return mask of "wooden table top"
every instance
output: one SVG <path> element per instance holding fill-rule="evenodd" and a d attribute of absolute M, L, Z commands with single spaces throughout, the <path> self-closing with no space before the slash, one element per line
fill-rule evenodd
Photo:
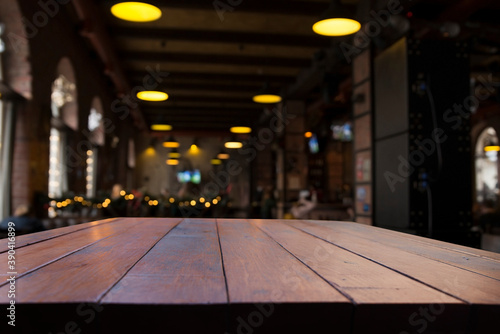
<path fill-rule="evenodd" d="M 118 218 L 78 225 L 22 236 L 16 238 L 16 279 L 15 283 L 16 331 L 30 333 L 241 333 L 489 333 L 493 327 L 497 329 L 500 313 L 500 254 L 470 248 L 350 222 L 285 220 L 151 218 Z M 9 303 L 8 246 L 4 238 L 0 244 L 0 302 L 2 311 Z M 2 313 L 2 329 L 8 323 Z"/>

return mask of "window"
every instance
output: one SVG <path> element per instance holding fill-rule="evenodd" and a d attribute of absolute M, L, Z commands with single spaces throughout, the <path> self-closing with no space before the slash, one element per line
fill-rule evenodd
<path fill-rule="evenodd" d="M 57 198 L 62 196 L 68 189 L 68 182 L 66 164 L 66 136 L 63 111 L 63 107 L 70 102 L 74 102 L 75 84 L 71 83 L 64 75 L 60 75 L 54 82 L 52 88 L 52 93 L 51 97 L 52 101 L 51 109 L 52 113 L 52 125 L 49 140 L 50 145 L 49 152 L 49 178 L 48 195 L 52 198 Z"/>
<path fill-rule="evenodd" d="M 86 197 L 95 197 L 97 184 L 97 166 L 99 147 L 104 145 L 105 136 L 104 129 L 102 108 L 102 104 L 99 98 L 95 97 L 92 102 L 92 107 L 89 114 L 88 121 L 89 138 L 92 145 L 92 148 L 87 151 L 86 164 Z"/>
<path fill-rule="evenodd" d="M 498 203 L 499 188 L 498 181 L 498 161 L 499 141 L 496 131 L 492 127 L 488 127 L 479 135 L 476 147 L 475 168 L 476 166 L 476 202 L 481 203 L 488 202 L 496 207 Z"/>

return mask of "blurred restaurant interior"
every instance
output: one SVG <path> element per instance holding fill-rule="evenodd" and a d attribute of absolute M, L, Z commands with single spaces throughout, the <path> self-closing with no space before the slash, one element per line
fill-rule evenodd
<path fill-rule="evenodd" d="M 289 0 L 219 0 L 211 1 L 154 0 L 145 8 L 120 8 L 123 2 L 103 0 L 1 0 L 0 5 L 0 218 L 27 216 L 42 223 L 38 229 L 50 229 L 111 217 L 200 217 L 341 220 L 376 226 L 500 252 L 499 169 L 500 93 L 500 2 L 489 0 Z M 330 25 L 342 31 L 320 32 L 322 20 L 335 17 L 345 19 Z"/>

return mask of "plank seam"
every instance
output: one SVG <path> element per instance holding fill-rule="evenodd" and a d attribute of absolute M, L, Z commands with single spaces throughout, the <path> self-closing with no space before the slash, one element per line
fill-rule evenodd
<path fill-rule="evenodd" d="M 221 242 L 220 237 L 218 222 L 218 221 L 219 220 L 215 219 L 216 230 L 218 239 L 219 249 L 220 254 L 221 258 L 221 262 L 222 270 L 224 278 L 226 293 L 226 299 L 228 304 L 230 304 L 229 291 L 226 273 L 224 263 L 224 259 Z"/>
<path fill-rule="evenodd" d="M 466 300 L 465 300 L 460 297 L 452 295 L 452 294 L 442 290 L 418 279 L 414 277 L 404 273 L 396 269 L 363 255 L 349 249 L 336 244 L 330 241 L 318 236 L 303 230 L 295 226 L 291 225 L 294 228 L 302 232 L 310 235 L 318 239 L 322 240 L 339 248 L 361 257 L 379 265 L 386 268 L 398 273 L 399 274 L 411 279 L 432 289 L 449 296 L 462 302 L 468 305 L 473 305 Z"/>
<path fill-rule="evenodd" d="M 105 291 L 99 296 L 95 299 L 97 304 L 102 304 L 102 301 L 107 294 L 129 273 L 135 266 L 138 262 L 142 260 L 151 250 L 153 248 L 166 236 L 185 220 L 186 219 L 181 219 L 160 238 L 136 261 L 130 266 L 120 278 Z"/>
<path fill-rule="evenodd" d="M 16 247 L 15 248 L 16 250 L 22 248 L 36 244 L 54 239 L 74 233 L 88 229 L 101 226 L 117 221 L 119 219 L 113 218 L 108 221 L 104 221 L 100 224 L 87 227 L 65 233 L 60 234 L 45 238 L 45 239 L 34 241 L 30 243 Z M 0 254 L 2 254 L 8 252 L 8 248 L 7 250 L 1 251 L 0 250 Z"/>
<path fill-rule="evenodd" d="M 101 239 L 95 241 L 87 245 L 83 246 L 51 260 L 50 261 L 31 269 L 17 276 L 16 275 L 16 279 L 22 278 L 23 277 L 56 262 L 76 253 L 93 245 L 99 242 L 107 239 L 115 235 L 117 233 L 114 233 L 110 235 Z M 8 282 L 3 282 L 5 283 L 0 283 L 0 287 L 1 287 L 8 284 Z"/>
<path fill-rule="evenodd" d="M 433 261 L 454 267 L 463 270 L 485 277 L 499 281 L 500 279 L 469 269 L 464 266 L 463 267 L 458 264 L 449 263 L 445 260 L 441 260 L 418 252 L 398 247 L 399 246 L 385 244 L 377 240 L 375 240 L 369 237 L 361 236 L 354 234 L 351 230 L 347 230 L 346 233 L 354 237 L 358 237 L 368 241 L 383 245 L 383 246 L 388 247 L 411 254 L 428 259 L 429 260 Z M 419 244 L 430 247 L 436 247 L 442 250 L 451 251 L 453 250 L 446 248 L 437 247 L 431 243 L 423 242 Z M 492 259 L 480 257 L 475 258 L 486 260 L 492 260 Z M 463 256 L 465 253 L 457 254 L 458 255 Z M 388 237 L 392 237 L 390 234 L 386 234 Z M 406 240 L 414 240 L 412 239 L 406 238 Z M 418 243 L 417 239 L 414 241 Z M 357 232 L 363 232 L 361 231 L 354 231 Z M 496 260 L 492 262 L 497 262 Z"/>
<path fill-rule="evenodd" d="M 262 232 L 268 237 L 272 240 L 288 253 L 310 270 L 313 272 L 329 285 L 331 286 L 350 301 L 355 307 L 357 304 L 353 298 L 339 289 L 341 288 L 334 283 L 329 281 L 322 276 L 299 258 L 297 256 L 287 249 L 270 235 L 265 231 L 258 226 L 251 222 L 251 224 Z"/>

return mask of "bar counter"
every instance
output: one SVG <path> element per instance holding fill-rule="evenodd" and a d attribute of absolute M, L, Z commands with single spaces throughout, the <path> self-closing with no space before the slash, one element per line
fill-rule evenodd
<path fill-rule="evenodd" d="M 8 239 L 0 240 L 0 301 L 2 312 L 1 332 L 36 333 L 334 333 L 498 333 L 500 310 L 500 254 L 461 246 L 350 222 L 296 220 L 142 218 L 115 218 L 15 237 L 15 267 L 8 267 Z M 8 325 L 10 300 L 15 300 L 15 327 Z M 15 298 L 8 297 L 14 287 Z M 15 275 L 14 286 L 8 281 Z"/>

